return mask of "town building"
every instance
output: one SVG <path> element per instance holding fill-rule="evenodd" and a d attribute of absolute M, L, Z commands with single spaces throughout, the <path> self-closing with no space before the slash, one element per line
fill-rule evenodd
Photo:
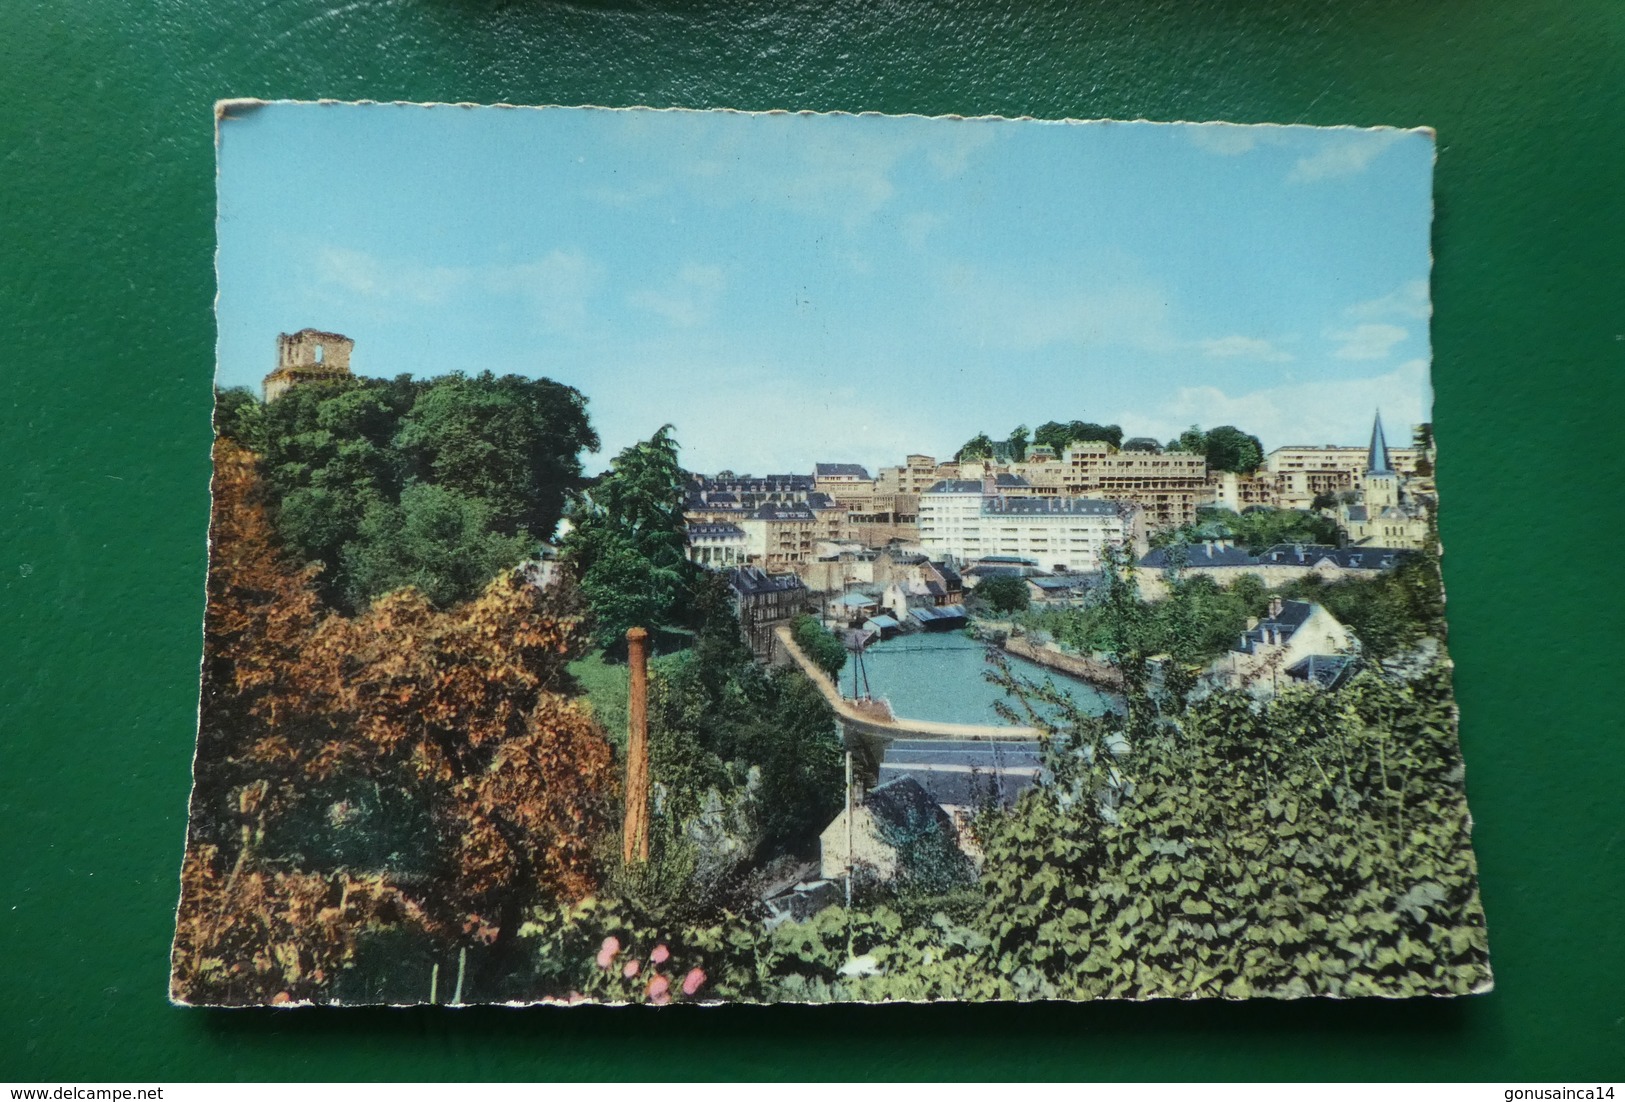
<path fill-rule="evenodd" d="M 1240 473 L 1225 471 L 1214 471 L 1209 474 L 1207 481 L 1207 492 L 1200 504 L 1240 513 L 1252 508 L 1281 508 L 1277 477 L 1266 472 Z"/>
<path fill-rule="evenodd" d="M 292 334 L 279 334 L 277 341 L 277 366 L 263 379 L 262 390 L 265 403 L 275 401 L 293 387 L 311 383 L 325 383 L 351 379 L 350 360 L 355 341 L 340 334 L 306 328 Z"/>
<path fill-rule="evenodd" d="M 1027 481 L 1027 496 L 1085 496 L 1115 502 L 1131 502 L 1141 506 L 1147 525 L 1153 529 L 1175 527 L 1194 522 L 1197 508 L 1211 501 L 1205 457 L 1182 452 L 1120 450 L 1103 441 L 1075 441 L 1058 457 L 1048 448 L 1030 448 L 1025 459 L 1006 464 L 992 463 L 976 473 L 992 473 L 1000 468 Z M 961 477 L 971 476 L 972 466 L 961 463 Z"/>
<path fill-rule="evenodd" d="M 1229 653 L 1216 661 L 1212 671 L 1222 681 L 1261 696 L 1273 695 L 1291 675 L 1287 671 L 1313 657 L 1324 659 L 1351 656 L 1359 647 L 1354 635 L 1322 606 L 1315 602 L 1274 598 L 1271 603 L 1268 615 L 1246 631 Z"/>
<path fill-rule="evenodd" d="M 759 506 L 739 518 L 735 525 L 745 534 L 745 562 L 771 568 L 788 568 L 812 560 L 815 541 L 832 538 L 832 531 L 839 523 L 838 511 L 834 508 L 816 509 L 807 504 L 779 504 L 767 503 Z"/>
<path fill-rule="evenodd" d="M 690 560 L 712 569 L 717 569 L 746 564 L 749 560 L 748 549 L 749 537 L 739 525 L 731 523 L 691 523 L 687 525 L 688 556 Z"/>
<path fill-rule="evenodd" d="M 808 610 L 808 594 L 799 577 L 792 573 L 769 573 L 755 566 L 730 568 L 727 577 L 742 630 L 754 654 L 761 661 L 771 662 L 778 658 L 776 628 Z"/>
<path fill-rule="evenodd" d="M 1334 496 L 1359 489 L 1369 464 L 1369 448 L 1334 446 L 1308 446 L 1296 445 L 1277 448 L 1266 455 L 1261 473 L 1273 478 L 1276 508 L 1310 509 L 1316 499 L 1325 495 Z M 1388 463 L 1396 473 L 1408 478 L 1416 475 L 1424 453 L 1415 448 L 1388 448 Z"/>
<path fill-rule="evenodd" d="M 841 811 L 820 835 L 821 877 L 832 881 L 853 872 L 867 872 L 883 883 L 899 874 L 904 856 L 900 851 L 903 842 L 917 843 L 924 837 L 935 833 L 943 846 L 958 848 L 958 832 L 952 819 L 913 777 L 903 776 L 879 785 L 864 795 L 862 802 Z"/>
<path fill-rule="evenodd" d="M 1339 502 L 1337 520 L 1353 545 L 1379 544 L 1386 547 L 1417 549 L 1427 548 L 1432 540 L 1431 526 L 1426 505 L 1408 489 L 1408 480 L 1397 469 L 1387 446 L 1379 414 L 1374 423 L 1366 464 L 1352 502 Z"/>
<path fill-rule="evenodd" d="M 1374 577 L 1395 568 L 1414 551 L 1391 547 L 1357 546 L 1340 548 L 1315 544 L 1279 544 L 1254 556 L 1241 546 L 1224 539 L 1200 542 L 1180 549 L 1156 548 L 1139 560 L 1137 580 L 1142 595 L 1151 601 L 1163 598 L 1168 592 L 1167 576 L 1174 567 L 1187 574 L 1208 577 L 1220 586 L 1228 586 L 1244 575 L 1254 576 L 1265 588 L 1274 588 L 1314 575 L 1327 583 L 1350 577 Z"/>
<path fill-rule="evenodd" d="M 942 480 L 920 496 L 920 545 L 928 556 L 968 562 L 992 555 L 1030 557 L 1046 569 L 1067 573 L 1098 571 L 1108 547 L 1133 546 L 1143 539 L 1138 512 L 1132 505 L 1081 497 L 1027 496 L 1025 480 L 1007 482 L 1002 493 L 996 488 L 997 478 L 984 481 Z"/>

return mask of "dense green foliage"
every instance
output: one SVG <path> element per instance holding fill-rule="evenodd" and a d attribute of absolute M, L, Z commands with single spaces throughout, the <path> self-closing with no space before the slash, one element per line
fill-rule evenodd
<path fill-rule="evenodd" d="M 1046 445 L 1060 455 L 1074 442 L 1104 441 L 1114 447 L 1119 447 L 1123 440 L 1123 431 L 1118 425 L 1103 425 L 1092 422 L 1075 420 L 1068 422 L 1048 421 L 1031 431 L 1024 425 L 1018 426 L 1005 439 L 1012 457 L 1017 460 L 1025 459 L 1030 445 Z M 979 433 L 965 444 L 955 456 L 960 462 L 985 459 L 992 457 L 995 442 L 985 433 Z"/>
<path fill-rule="evenodd" d="M 1315 601 L 1356 633 L 1367 656 L 1378 659 L 1387 658 L 1415 645 L 1426 636 L 1443 640 L 1446 630 L 1443 595 L 1437 557 L 1429 552 L 1415 552 L 1406 556 L 1395 569 L 1372 579 L 1343 579 L 1328 583 L 1313 575 L 1278 588 L 1281 595 Z"/>
<path fill-rule="evenodd" d="M 1015 575 L 995 575 L 986 578 L 977 585 L 974 591 L 976 598 L 996 613 L 1003 614 L 1028 610 L 1030 606 L 1030 595 L 1026 579 Z"/>
<path fill-rule="evenodd" d="M 594 977 L 593 953 L 605 935 L 633 945 L 670 944 L 674 963 L 702 967 L 714 996 L 734 999 L 1057 998 L 1192 996 L 1407 995 L 1474 991 L 1488 980 L 1487 945 L 1471 849 L 1447 670 L 1437 666 L 1407 683 L 1364 673 L 1336 695 L 1297 687 L 1264 705 L 1234 691 L 1211 695 L 1177 716 L 1157 717 L 1153 708 L 1096 719 L 1069 712 L 1049 743 L 1045 761 L 1054 782 L 1029 789 L 1009 812 L 985 811 L 976 824 L 985 852 L 978 900 L 916 920 L 886 903 L 849 912 L 838 906 L 768 931 L 730 911 L 687 926 L 616 903 L 586 908 L 537 924 L 535 945 L 553 970 L 552 994 L 616 980 Z M 1030 699 L 1047 690 L 1009 682 Z"/>
<path fill-rule="evenodd" d="M 651 776 L 667 792 L 662 813 L 670 822 L 692 827 L 696 817 L 713 816 L 718 805 L 736 804 L 743 813 L 730 838 L 741 857 L 755 860 L 802 849 L 839 807 L 842 761 L 833 713 L 814 684 L 791 667 L 764 669 L 753 660 L 720 575 L 707 575 L 695 591 L 697 627 L 692 648 L 657 661 L 653 666 L 650 704 Z"/>
<path fill-rule="evenodd" d="M 1335 521 L 1310 510 L 1253 508 L 1239 514 L 1223 508 L 1203 507 L 1198 510 L 1197 523 L 1153 535 L 1152 544 L 1159 546 L 1196 542 L 1205 539 L 1226 538 L 1244 546 L 1254 555 L 1274 545 L 1301 543 L 1335 546 L 1340 544 L 1340 532 Z"/>
<path fill-rule="evenodd" d="M 1077 420 L 1066 422 L 1049 421 L 1039 426 L 1033 434 L 1033 443 L 1050 447 L 1061 456 L 1072 442 L 1102 441 L 1119 448 L 1123 442 L 1123 430 L 1118 425 L 1106 425 Z"/>
<path fill-rule="evenodd" d="M 964 444 L 957 452 L 955 457 L 958 462 L 967 462 L 986 459 L 991 457 L 993 452 L 993 441 L 984 433 L 979 433 Z"/>
<path fill-rule="evenodd" d="M 844 645 L 814 617 L 804 614 L 796 617 L 791 621 L 792 636 L 797 645 L 807 657 L 833 679 L 837 676 L 847 661 L 847 651 Z"/>
<path fill-rule="evenodd" d="M 1264 454 L 1261 442 L 1258 437 L 1248 434 L 1233 426 L 1225 425 L 1204 432 L 1199 426 L 1193 426 L 1167 445 L 1168 450 L 1203 455 L 1210 470 L 1249 473 L 1257 469 L 1263 462 Z"/>
<path fill-rule="evenodd" d="M 568 511 L 572 527 L 562 543 L 563 559 L 573 569 L 594 615 L 594 638 L 600 646 L 618 653 L 624 646 L 624 633 L 632 626 L 651 628 L 686 626 L 690 618 L 690 591 L 701 571 L 687 560 L 682 494 L 685 475 L 678 461 L 678 447 L 670 425 L 662 426 L 649 440 L 627 447 L 612 460 L 610 469 L 577 495 Z"/>
<path fill-rule="evenodd" d="M 217 394 L 216 430 L 262 456 L 279 535 L 299 557 L 322 564 L 318 585 L 326 603 L 353 612 L 384 593 L 411 583 L 441 608 L 475 596 L 496 573 L 521 561 L 554 532 L 569 494 L 581 484 L 580 452 L 598 447 L 580 392 L 550 380 L 486 374 L 471 376 L 456 373 L 429 380 L 360 378 L 295 387 L 268 405 L 241 388 Z"/>
<path fill-rule="evenodd" d="M 1061 643 L 1081 653 L 1107 653 L 1142 661 L 1161 654 L 1185 664 L 1205 662 L 1224 652 L 1246 628 L 1248 619 L 1262 615 L 1268 606 L 1268 593 L 1256 577 L 1246 574 L 1227 587 L 1198 572 L 1168 571 L 1168 595 L 1156 602 L 1141 603 L 1136 575 L 1124 569 L 1112 574 L 1077 608 L 1030 611 L 1016 621 L 1028 630 L 1045 632 Z"/>

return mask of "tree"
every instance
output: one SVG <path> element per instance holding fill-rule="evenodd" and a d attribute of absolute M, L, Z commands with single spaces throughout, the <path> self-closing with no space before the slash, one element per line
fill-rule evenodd
<path fill-rule="evenodd" d="M 1068 446 L 1075 442 L 1101 441 L 1116 447 L 1122 445 L 1123 433 L 1119 426 L 1075 420 L 1068 422 L 1049 421 L 1039 426 L 1033 437 L 1033 443 L 1051 447 L 1058 455 L 1063 454 Z"/>
<path fill-rule="evenodd" d="M 588 420 L 585 398 L 573 388 L 545 379 L 531 380 L 485 372 L 471 378 L 456 374 L 437 379 L 414 403 L 393 440 L 409 475 L 487 502 L 492 530 L 510 536 L 527 531 L 539 539 L 550 539 L 562 515 L 567 495 L 581 487 L 581 450 L 597 451 L 599 440 Z"/>
<path fill-rule="evenodd" d="M 1251 473 L 1261 465 L 1264 457 L 1261 443 L 1257 437 L 1246 434 L 1233 426 L 1225 425 L 1206 432 L 1204 452 L 1209 469 L 1242 473 Z"/>
<path fill-rule="evenodd" d="M 975 596 L 995 612 L 1003 614 L 1024 611 L 1030 607 L 1030 595 L 1026 578 L 1014 575 L 994 575 L 980 582 L 975 589 Z"/>
<path fill-rule="evenodd" d="M 346 544 L 341 556 L 351 605 L 359 608 L 378 596 L 409 586 L 414 587 L 435 606 L 442 609 L 477 596 L 493 576 L 514 567 L 534 552 L 536 544 L 526 535 L 504 536 L 497 531 L 487 501 L 447 487 L 413 482 L 401 492 L 398 504 L 375 499 L 366 510 L 353 540 Z M 291 500 L 297 507 L 307 499 L 297 494 Z"/>
<path fill-rule="evenodd" d="M 1012 458 L 1017 461 L 1025 460 L 1029 439 L 1029 431 L 1026 425 L 1019 425 L 1010 435 L 1007 439 Z"/>
<path fill-rule="evenodd" d="M 1434 442 L 1432 423 L 1423 423 L 1416 426 L 1413 435 L 1413 446 L 1418 452 L 1416 467 L 1416 474 L 1422 478 L 1431 478 L 1434 474 Z"/>
<path fill-rule="evenodd" d="M 581 611 L 569 587 L 537 588 L 508 573 L 497 577 L 476 600 L 441 612 L 413 588 L 388 595 L 355 620 L 324 611 L 310 584 L 317 570 L 292 568 L 274 537 L 253 456 L 224 436 L 217 442 L 200 742 L 176 955 L 176 994 L 193 1001 L 241 1002 L 322 997 L 362 934 L 379 926 L 409 926 L 452 945 L 486 947 L 493 965 L 502 960 L 528 907 L 582 898 L 598 882 L 592 847 L 605 822 L 614 781 L 609 747 L 581 707 L 563 695 L 573 688 L 564 664 L 582 650 Z M 396 858 L 408 844 L 331 845 L 304 825 L 325 820 L 324 836 L 390 826 L 359 811 L 344 793 L 369 790 L 410 796 L 433 827 L 411 835 L 432 852 L 410 852 L 411 877 Z M 382 854 L 370 868 L 335 854 Z"/>
<path fill-rule="evenodd" d="M 956 461 L 963 462 L 981 461 L 991 458 L 993 451 L 993 441 L 984 433 L 978 433 L 963 445 L 956 454 Z"/>
<path fill-rule="evenodd" d="M 678 447 L 671 425 L 664 425 L 648 440 L 625 448 L 612 461 L 610 470 L 577 496 L 569 513 L 573 528 L 563 542 L 563 558 L 575 572 L 594 615 L 596 640 L 607 649 L 619 649 L 627 629 L 633 626 L 657 627 L 683 624 L 691 618 L 688 585 L 698 570 L 687 560 L 683 494 L 686 477 L 678 461 Z"/>
<path fill-rule="evenodd" d="M 1206 435 L 1198 425 L 1193 425 L 1181 433 L 1179 437 L 1168 442 L 1165 447 L 1165 451 L 1201 455 L 1206 455 Z"/>
<path fill-rule="evenodd" d="M 273 519 L 283 542 L 297 555 L 324 565 L 316 585 L 325 602 L 342 611 L 353 612 L 406 578 L 443 605 L 472 598 L 495 573 L 513 563 L 507 549 L 523 545 L 522 554 L 553 533 L 567 493 L 581 485 L 579 451 L 598 447 L 580 392 L 549 380 L 454 374 L 431 380 L 358 378 L 293 389 L 266 406 L 245 390 L 220 392 L 216 421 L 219 433 L 263 454 Z M 419 545 L 410 553 L 389 545 L 416 522 Z"/>
<path fill-rule="evenodd" d="M 792 636 L 798 647 L 818 666 L 834 680 L 847 662 L 847 651 L 844 645 L 814 617 L 802 613 L 791 621 Z"/>

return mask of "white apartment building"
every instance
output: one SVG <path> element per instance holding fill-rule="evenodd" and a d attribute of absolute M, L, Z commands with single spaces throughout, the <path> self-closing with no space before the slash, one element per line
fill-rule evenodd
<path fill-rule="evenodd" d="M 1081 497 L 1007 496 L 985 492 L 983 482 L 968 480 L 942 480 L 921 495 L 919 518 L 921 550 L 930 558 L 951 557 L 963 563 L 987 556 L 1018 556 L 1032 559 L 1045 569 L 1060 572 L 1091 572 L 1099 569 L 1108 546 L 1135 544 L 1137 535 L 1133 506 Z"/>

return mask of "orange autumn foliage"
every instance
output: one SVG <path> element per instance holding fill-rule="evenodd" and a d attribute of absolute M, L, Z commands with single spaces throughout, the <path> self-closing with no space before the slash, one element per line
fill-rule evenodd
<path fill-rule="evenodd" d="M 611 750 L 584 709 L 569 699 L 566 663 L 585 648 L 578 599 L 566 587 L 539 588 L 514 575 L 498 576 L 476 600 L 441 612 L 411 588 L 387 595 L 353 620 L 324 610 L 311 583 L 315 571 L 288 562 L 277 540 L 254 455 L 226 439 L 216 442 L 203 704 L 189 841 L 175 951 L 174 994 L 187 1001 L 258 1002 L 286 991 L 291 999 L 315 998 L 353 952 L 356 931 L 370 924 L 409 923 L 452 944 L 473 930 L 483 942 L 510 943 L 529 906 L 582 898 L 596 887 L 591 843 L 605 827 L 614 784 Z M 321 785 L 353 780 L 421 795 L 433 824 L 440 875 L 400 885 L 384 869 L 304 868 L 266 841 Z"/>

